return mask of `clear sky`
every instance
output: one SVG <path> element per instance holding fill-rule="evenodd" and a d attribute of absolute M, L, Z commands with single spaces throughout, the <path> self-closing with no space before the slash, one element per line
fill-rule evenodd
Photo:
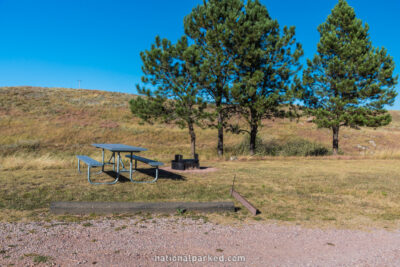
<path fill-rule="evenodd" d="M 140 52 L 149 48 L 156 35 L 175 41 L 183 34 L 183 19 L 196 5 L 201 4 L 203 0 L 149 0 L 145 1 L 99 0 L 0 0 L 0 86 L 14 86 L 23 85 L 76 88 L 80 79 L 82 88 L 135 93 L 135 84 L 140 82 L 141 68 Z M 305 53 L 303 60 L 313 57 L 319 37 L 316 27 L 324 21 L 338 0 L 260 0 L 268 9 L 271 16 L 279 21 L 280 25 L 296 25 L 296 37 L 303 45 Z M 385 46 L 397 64 L 395 74 L 400 74 L 400 0 L 348 0 L 349 4 L 354 7 L 358 18 L 370 25 L 370 35 L 374 46 Z M 400 94 L 395 104 L 391 109 L 400 109 Z M 400 85 L 396 86 L 400 93 Z"/>

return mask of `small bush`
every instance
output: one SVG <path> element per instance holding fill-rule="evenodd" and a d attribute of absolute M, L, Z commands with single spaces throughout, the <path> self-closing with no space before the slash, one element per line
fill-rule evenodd
<path fill-rule="evenodd" d="M 276 140 L 272 140 L 265 142 L 259 136 L 256 140 L 256 155 L 269 156 L 321 156 L 329 154 L 329 150 L 321 144 L 302 139 L 297 139 L 291 140 L 285 143 L 280 143 Z M 241 143 L 237 145 L 230 149 L 228 147 L 227 152 L 236 155 L 249 155 L 249 150 L 250 140 L 248 136 L 246 136 Z"/>
<path fill-rule="evenodd" d="M 23 255 L 26 257 L 33 257 L 33 262 L 36 263 L 45 263 L 53 259 L 51 258 L 53 257 L 41 255 L 34 253 L 31 253 Z"/>
<path fill-rule="evenodd" d="M 294 140 L 287 143 L 281 146 L 280 155 L 285 156 L 321 156 L 329 154 L 329 150 L 327 148 L 320 144 L 306 140 L 302 139 L 297 139 L 299 140 Z"/>
<path fill-rule="evenodd" d="M 35 262 L 33 263 L 45 263 L 49 261 L 52 258 L 48 256 L 38 255 L 36 256 L 35 256 L 33 261 Z"/>

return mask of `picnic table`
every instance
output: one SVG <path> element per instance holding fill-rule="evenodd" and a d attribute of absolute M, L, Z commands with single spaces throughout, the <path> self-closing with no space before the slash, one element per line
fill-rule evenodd
<path fill-rule="evenodd" d="M 132 158 L 133 154 L 133 153 L 137 153 L 143 151 L 147 151 L 147 149 L 145 148 L 138 147 L 125 145 L 123 144 L 92 144 L 94 147 L 102 149 L 102 170 L 104 173 L 104 166 L 110 164 L 114 165 L 113 166 L 113 171 L 115 171 L 115 165 L 117 160 L 117 171 L 116 169 L 117 176 L 116 180 L 118 181 L 120 173 L 123 172 L 129 172 L 130 174 L 130 178 L 132 181 L 132 172 L 133 174 L 132 165 L 132 159 L 129 170 L 126 170 L 120 155 L 122 153 L 129 153 Z M 113 153 L 108 161 L 109 162 L 105 162 L 105 149 Z M 120 169 L 120 164 L 121 162 L 122 169 Z M 113 163 L 111 163 L 111 160 L 113 160 Z M 117 159 L 116 159 L 116 155 L 117 155 Z"/>
<path fill-rule="evenodd" d="M 158 167 L 163 165 L 163 163 L 137 156 L 132 154 L 148 150 L 145 148 L 125 145 L 123 144 L 92 144 L 92 146 L 102 149 L 102 162 L 99 162 L 87 156 L 79 155 L 77 156 L 78 160 L 78 172 L 80 172 L 80 160 L 86 163 L 88 167 L 88 181 L 92 184 L 115 184 L 119 180 L 121 172 L 129 172 L 129 177 L 132 182 L 137 183 L 150 183 L 155 182 L 158 178 Z M 101 167 L 100 173 L 104 172 L 104 167 L 107 165 L 113 165 L 113 169 L 116 174 L 116 179 L 112 182 L 106 182 L 102 183 L 92 182 L 90 178 L 90 171 L 91 167 Z M 151 181 L 139 181 L 133 180 L 132 174 L 137 168 L 137 161 L 140 161 L 149 165 L 156 168 L 155 179 Z M 126 157 L 130 158 L 130 164 L 129 169 L 126 169 L 124 165 L 121 157 L 121 153 L 127 153 Z M 111 156 L 107 162 L 105 160 L 105 150 L 112 152 Z M 135 160 L 134 170 L 132 160 Z"/>

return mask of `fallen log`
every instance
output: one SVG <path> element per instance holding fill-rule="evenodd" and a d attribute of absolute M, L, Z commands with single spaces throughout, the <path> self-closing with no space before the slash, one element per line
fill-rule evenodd
<path fill-rule="evenodd" d="M 50 206 L 50 212 L 54 214 L 89 214 L 93 213 L 98 214 L 132 213 L 142 212 L 163 213 L 174 213 L 178 210 L 205 212 L 225 212 L 234 211 L 234 202 L 163 202 L 159 203 L 151 202 L 52 202 Z"/>

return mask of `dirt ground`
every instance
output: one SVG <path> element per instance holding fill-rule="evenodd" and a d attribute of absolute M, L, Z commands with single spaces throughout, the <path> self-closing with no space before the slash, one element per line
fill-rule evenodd
<path fill-rule="evenodd" d="M 235 226 L 220 225 L 199 220 L 175 217 L 168 217 L 146 220 L 129 218 L 117 220 L 112 219 L 96 220 L 77 223 L 62 223 L 58 222 L 46 223 L 35 222 L 27 223 L 0 223 L 0 266 L 141 266 L 400 266 L 400 231 L 371 230 L 367 231 L 326 229 L 309 229 L 298 226 L 285 226 L 260 222 Z"/>

